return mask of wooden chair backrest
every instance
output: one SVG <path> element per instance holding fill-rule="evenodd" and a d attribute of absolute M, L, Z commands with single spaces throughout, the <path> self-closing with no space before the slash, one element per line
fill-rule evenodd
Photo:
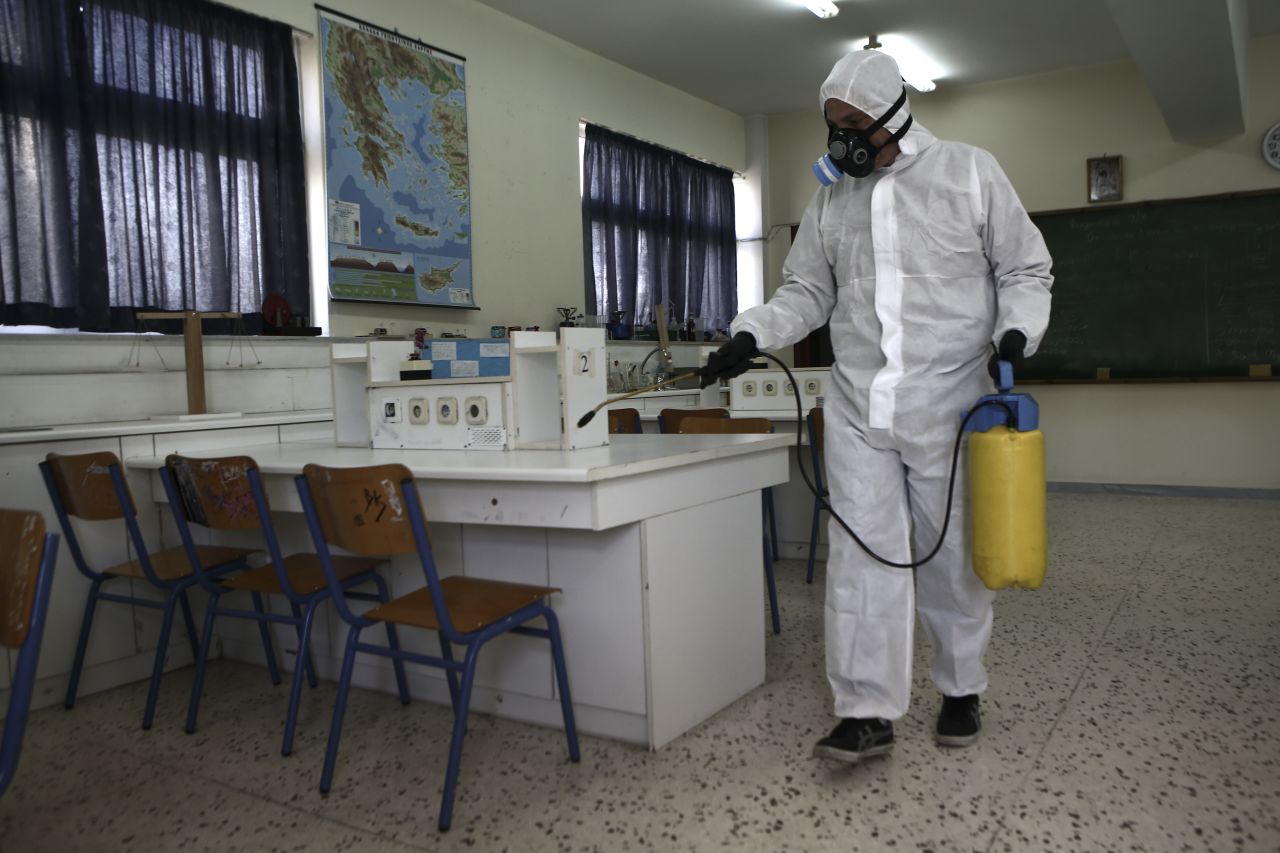
<path fill-rule="evenodd" d="M 258 529 L 262 526 L 250 484 L 249 471 L 257 469 L 256 461 L 247 456 L 195 459 L 171 453 L 166 459 L 166 465 L 173 478 L 189 520 L 213 529 L 233 530 Z"/>
<path fill-rule="evenodd" d="M 641 432 L 639 411 L 636 407 L 608 410 L 608 433 L 613 434 L 635 434 Z"/>
<path fill-rule="evenodd" d="M 376 556 L 416 552 L 417 548 L 410 519 L 403 501 L 400 484 L 406 480 L 412 483 L 413 475 L 404 465 L 394 464 L 356 468 L 331 468 L 309 463 L 303 472 L 318 513 L 325 540 L 354 554 Z"/>
<path fill-rule="evenodd" d="M 659 417 L 664 432 L 674 434 L 680 432 L 680 424 L 684 419 L 693 417 L 700 418 L 729 418 L 729 410 L 722 408 L 694 409 L 668 408 L 660 411 Z"/>
<path fill-rule="evenodd" d="M 76 455 L 47 454 L 46 459 L 64 509 L 68 515 L 86 520 L 101 520 L 124 518 L 124 512 L 118 499 L 109 469 L 111 465 L 119 465 L 119 459 L 110 450 L 93 453 Z M 130 502 L 129 511 L 134 512 L 133 500 L 126 483 L 126 491 Z"/>
<path fill-rule="evenodd" d="M 742 418 L 738 419 L 722 418 L 688 417 L 680 422 L 680 433 L 685 434 L 768 434 L 774 431 L 773 424 L 766 418 Z"/>
<path fill-rule="evenodd" d="M 43 556 L 45 541 L 45 526 L 42 516 L 36 512 L 0 509 L 0 643 L 11 648 L 21 647 L 27 638 L 39 571 Z"/>
<path fill-rule="evenodd" d="M 812 439 L 814 446 L 818 452 L 822 452 L 824 448 L 824 419 L 822 407 L 815 407 L 810 410 L 810 416 L 813 422 L 813 434 Z"/>

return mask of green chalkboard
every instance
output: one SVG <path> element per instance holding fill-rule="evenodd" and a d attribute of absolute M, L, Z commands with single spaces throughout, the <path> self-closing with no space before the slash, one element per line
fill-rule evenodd
<path fill-rule="evenodd" d="M 1122 205 L 1033 215 L 1053 257 L 1055 278 L 1050 326 L 1037 355 L 1027 362 L 1024 379 L 1095 379 L 1099 368 L 1109 368 L 1111 379 L 1188 379 L 1248 376 L 1250 365 L 1271 364 L 1273 375 L 1280 375 L 1280 193 L 1253 193 Z"/>

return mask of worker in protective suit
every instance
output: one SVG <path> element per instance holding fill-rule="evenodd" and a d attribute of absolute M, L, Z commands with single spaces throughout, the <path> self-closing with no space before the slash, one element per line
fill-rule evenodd
<path fill-rule="evenodd" d="M 731 325 L 732 340 L 709 358 L 703 382 L 742 374 L 757 348 L 774 350 L 796 343 L 828 321 L 835 360 L 825 404 L 825 453 L 831 506 L 876 553 L 903 564 L 927 555 L 942 532 L 953 447 L 963 410 L 993 389 L 990 373 L 998 357 L 1015 363 L 1034 353 L 1048 325 L 1052 279 L 1050 254 L 1002 170 L 989 153 L 969 145 L 939 140 L 913 119 L 897 64 L 886 54 L 866 49 L 840 59 L 819 91 L 833 161 L 845 175 L 818 190 L 805 212 L 783 269 L 784 284 L 767 304 L 742 312 Z M 909 697 L 916 609 L 933 648 L 931 677 L 943 697 L 935 739 L 947 746 L 968 746 L 980 732 L 979 697 L 989 684 L 982 659 L 991 631 L 993 595 L 971 570 L 965 457 L 962 453 L 947 539 L 935 557 L 915 571 L 885 566 L 864 553 L 838 524 L 831 522 L 825 609 L 826 667 L 839 723 L 814 749 L 821 756 L 850 762 L 892 750 L 894 721 L 907 713 Z"/>

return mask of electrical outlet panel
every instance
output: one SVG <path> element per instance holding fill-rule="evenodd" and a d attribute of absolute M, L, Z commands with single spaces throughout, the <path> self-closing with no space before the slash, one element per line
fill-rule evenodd
<path fill-rule="evenodd" d="M 511 383 L 503 381 L 458 382 L 452 380 L 440 385 L 418 381 L 407 387 L 399 383 L 368 386 L 370 446 L 377 448 L 427 450 L 506 449 L 511 445 L 508 430 L 511 407 Z"/>
<path fill-rule="evenodd" d="M 485 425 L 488 419 L 488 413 L 487 400 L 483 397 L 468 397 L 465 402 L 464 407 L 466 422 L 468 425 L 477 426 Z"/>
<path fill-rule="evenodd" d="M 826 368 L 794 368 L 794 379 L 782 370 L 754 370 L 730 380 L 730 408 L 733 415 L 793 418 L 796 410 L 796 392 L 799 392 L 801 410 L 806 412 L 810 409 L 821 405 L 823 383 L 829 381 L 830 370 Z"/>

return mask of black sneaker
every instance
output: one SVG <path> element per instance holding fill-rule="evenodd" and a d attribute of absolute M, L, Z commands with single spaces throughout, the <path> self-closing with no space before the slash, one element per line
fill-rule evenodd
<path fill-rule="evenodd" d="M 951 747 L 965 747 L 974 743 L 978 738 L 981 728 L 981 721 L 979 709 L 979 696 L 975 694 L 957 697 L 944 697 L 936 726 L 936 741 L 939 745 Z"/>
<path fill-rule="evenodd" d="M 848 718 L 841 720 L 830 735 L 818 741 L 813 750 L 814 757 L 826 758 L 854 764 L 864 758 L 888 753 L 892 750 L 894 742 L 892 721 L 878 718 L 859 719 Z"/>

